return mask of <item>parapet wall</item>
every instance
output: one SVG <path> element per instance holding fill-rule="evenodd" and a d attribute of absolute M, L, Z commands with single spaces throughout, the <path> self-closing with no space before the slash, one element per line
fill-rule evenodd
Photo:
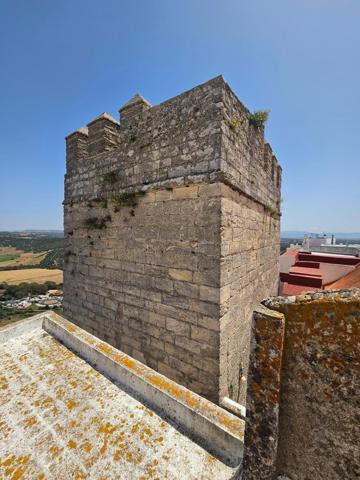
<path fill-rule="evenodd" d="M 83 128 L 67 136 L 67 174 L 65 178 L 65 203 L 92 199 L 104 190 L 99 187 L 99 175 L 111 172 L 119 173 L 116 189 L 142 188 L 147 185 L 160 186 L 174 182 L 178 184 L 218 180 L 223 181 L 266 206 L 278 210 L 279 193 L 281 185 L 281 169 L 269 145 L 264 139 L 263 128 L 256 129 L 249 124 L 248 118 L 251 113 L 243 106 L 221 76 L 151 108 L 147 101 L 139 111 L 139 104 L 127 105 L 120 109 L 123 117 L 120 123 L 105 112 Z M 130 112 L 135 107 L 135 113 Z"/>
<path fill-rule="evenodd" d="M 256 128 L 249 124 L 250 113 L 233 94 L 222 77 L 219 77 L 154 107 L 138 94 L 120 109 L 120 122 L 105 113 L 67 137 L 67 172 L 65 178 L 64 222 L 65 230 L 64 311 L 70 320 L 176 381 L 218 403 L 220 394 L 244 401 L 250 322 L 253 306 L 263 298 L 276 292 L 278 277 L 280 182 L 281 171 L 264 138 L 263 127 Z"/>
<path fill-rule="evenodd" d="M 281 475 L 292 480 L 330 480 L 357 479 L 360 475 L 360 459 L 359 455 L 360 433 L 359 422 L 360 408 L 359 403 L 360 381 L 360 289 L 311 293 L 286 299 L 279 297 L 265 301 L 264 306 L 256 310 L 253 317 L 252 340 L 248 386 L 247 421 L 245 440 L 245 468 L 244 479 L 251 480 L 260 479 L 269 480 Z"/>

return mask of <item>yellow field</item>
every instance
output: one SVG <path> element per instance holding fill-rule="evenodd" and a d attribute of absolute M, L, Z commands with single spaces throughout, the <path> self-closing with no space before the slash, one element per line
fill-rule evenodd
<path fill-rule="evenodd" d="M 15 254 L 21 255 L 17 258 L 12 260 L 0 262 L 0 267 L 5 267 L 25 265 L 38 265 L 45 257 L 48 252 L 47 251 L 35 253 L 33 252 L 24 252 L 21 250 L 17 250 L 13 247 L 0 247 L 0 255 Z"/>
<path fill-rule="evenodd" d="M 63 273 L 61 270 L 53 269 L 47 269 L 33 268 L 35 269 L 12 270 L 0 271 L 0 283 L 6 283 L 15 285 L 23 282 L 32 283 L 43 283 L 47 281 L 52 281 L 58 283 L 63 283 Z"/>

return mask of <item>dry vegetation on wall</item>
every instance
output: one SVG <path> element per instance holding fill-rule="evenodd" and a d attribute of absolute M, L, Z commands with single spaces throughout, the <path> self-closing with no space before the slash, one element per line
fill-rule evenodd
<path fill-rule="evenodd" d="M 47 281 L 53 281 L 57 283 L 62 283 L 63 279 L 63 273 L 61 270 L 51 269 L 47 269 L 33 268 L 35 269 L 14 270 L 10 270 L 0 271 L 0 283 L 17 284 L 24 282 L 30 282 L 43 283 Z"/>
<path fill-rule="evenodd" d="M 97 198 L 87 202 L 86 204 L 89 209 L 91 209 L 95 206 L 99 206 L 102 208 L 107 209 L 110 204 L 112 205 L 114 213 L 119 212 L 124 207 L 131 207 L 130 214 L 132 216 L 136 215 L 134 209 L 138 204 L 139 198 L 145 196 L 147 192 L 139 190 L 140 191 L 128 192 L 113 194 L 107 198 L 103 196 Z M 112 219 L 111 215 L 108 214 L 101 217 L 93 216 L 86 218 L 83 222 L 83 227 L 89 230 L 101 230 L 106 228 L 109 223 L 111 223 Z M 106 180 L 113 185 L 113 180 Z M 66 252 L 65 257 L 70 253 Z M 115 172 L 109 172 L 109 175 Z"/>

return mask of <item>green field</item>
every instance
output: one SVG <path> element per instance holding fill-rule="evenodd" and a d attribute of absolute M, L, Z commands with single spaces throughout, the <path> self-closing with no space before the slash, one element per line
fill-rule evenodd
<path fill-rule="evenodd" d="M 11 261 L 16 259 L 20 257 L 20 254 L 3 254 L 5 255 L 0 255 L 0 262 L 2 262 Z"/>

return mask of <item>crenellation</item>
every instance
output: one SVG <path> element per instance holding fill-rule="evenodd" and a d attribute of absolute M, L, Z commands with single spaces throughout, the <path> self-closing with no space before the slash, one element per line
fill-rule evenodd
<path fill-rule="evenodd" d="M 76 171 L 83 160 L 87 159 L 88 139 L 88 129 L 85 127 L 83 127 L 70 134 L 66 138 L 66 168 L 68 173 Z"/>
<path fill-rule="evenodd" d="M 87 125 L 88 129 L 88 154 L 90 157 L 95 157 L 99 154 L 110 151 L 117 147 L 121 141 L 120 134 L 120 124 L 112 117 L 108 113 L 103 113 Z"/>

